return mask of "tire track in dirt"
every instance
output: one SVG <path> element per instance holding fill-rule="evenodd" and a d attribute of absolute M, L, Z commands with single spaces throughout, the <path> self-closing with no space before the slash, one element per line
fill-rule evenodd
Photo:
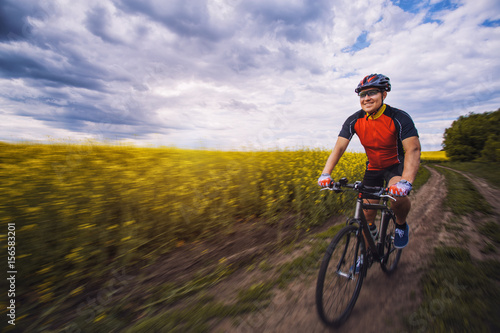
<path fill-rule="evenodd" d="M 408 222 L 410 226 L 410 243 L 404 250 L 397 269 L 390 277 L 384 274 L 378 264 L 374 264 L 368 272 L 356 304 L 347 322 L 335 332 L 399 332 L 404 331 L 403 318 L 410 315 L 420 303 L 421 297 L 419 282 L 430 255 L 439 238 L 439 230 L 443 230 L 441 224 L 446 217 L 442 207 L 446 192 L 445 177 L 435 170 L 428 168 L 431 173 L 430 179 L 416 192 L 411 195 L 412 208 L 408 217 Z M 239 325 L 218 325 L 212 332 L 331 332 L 320 321 L 316 313 L 315 294 L 316 276 L 308 275 L 292 281 L 284 290 L 276 288 L 272 297 L 270 305 L 255 312 L 239 318 Z"/>
<path fill-rule="evenodd" d="M 500 198 L 500 190 L 492 187 L 483 179 L 478 177 L 473 176 L 470 174 L 463 172 L 450 168 L 439 165 L 437 165 L 438 167 L 450 170 L 460 174 L 468 179 L 476 188 L 480 193 L 495 210 L 496 215 L 500 215 L 500 200 L 497 198 Z"/>
<path fill-rule="evenodd" d="M 484 246 L 491 241 L 479 232 L 479 227 L 485 223 L 492 220 L 492 218 L 499 222 L 500 212 L 500 202 L 498 199 L 500 196 L 500 190 L 492 187 L 484 179 L 471 175 L 471 174 L 447 167 L 436 165 L 438 167 L 452 171 L 459 174 L 468 179 L 481 195 L 490 205 L 493 209 L 493 217 L 491 216 L 479 214 L 470 214 L 460 217 L 460 224 L 468 238 L 462 241 L 467 244 L 468 250 L 473 258 L 479 260 L 484 260 L 489 257 L 493 257 L 500 261 L 500 254 L 490 253 L 487 255 L 483 252 Z"/>

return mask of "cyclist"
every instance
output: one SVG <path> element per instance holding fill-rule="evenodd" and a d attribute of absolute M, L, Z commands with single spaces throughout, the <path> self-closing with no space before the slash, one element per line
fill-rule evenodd
<path fill-rule="evenodd" d="M 412 204 L 407 196 L 410 192 L 417 173 L 420 162 L 420 152 L 421 148 L 418 133 L 410 116 L 405 112 L 383 103 L 387 93 L 391 91 L 390 78 L 380 74 L 372 74 L 363 78 L 354 91 L 360 96 L 361 109 L 349 117 L 343 125 L 336 143 L 318 180 L 318 185 L 325 187 L 333 181 L 330 175 L 347 148 L 353 135 L 357 134 L 368 158 L 367 166 L 363 180 L 363 184 L 369 186 L 387 186 L 391 194 L 398 197 L 391 207 L 396 215 L 396 229 L 394 243 L 395 248 L 403 248 L 409 243 L 409 228 L 406 219 Z M 376 216 L 377 210 L 364 210 L 368 222 L 372 228 Z M 370 199 L 370 203 L 375 203 L 379 200 Z"/>

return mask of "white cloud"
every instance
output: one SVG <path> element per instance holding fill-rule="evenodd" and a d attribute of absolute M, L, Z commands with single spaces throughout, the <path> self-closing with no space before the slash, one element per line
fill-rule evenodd
<path fill-rule="evenodd" d="M 332 148 L 343 121 L 360 107 L 353 89 L 364 75 L 376 72 L 388 75 L 394 86 L 386 102 L 411 113 L 419 128 L 424 149 L 439 149 L 444 128 L 461 114 L 497 110 L 500 94 L 499 27 L 482 26 L 483 21 L 500 19 L 500 5 L 494 0 L 464 1 L 438 12 L 438 1 L 423 1 L 409 12 L 386 0 L 350 1 L 263 1 L 198 0 L 193 2 L 151 0 L 140 2 L 129 0 L 90 1 L 86 2 L 44 1 L 34 11 L 27 0 L 14 2 L 9 0 L 10 5 L 17 4 L 20 17 L 0 23 L 0 61 L 7 65 L 0 70 L 0 109 L 10 130 L 2 133 L 1 140 L 16 138 L 42 139 L 48 132 L 63 136 L 129 139 L 138 144 L 176 145 L 184 147 L 198 147 L 203 144 L 223 149 L 291 147 L 305 145 Z M 353 142 L 351 148 L 361 150 L 359 143 Z"/>

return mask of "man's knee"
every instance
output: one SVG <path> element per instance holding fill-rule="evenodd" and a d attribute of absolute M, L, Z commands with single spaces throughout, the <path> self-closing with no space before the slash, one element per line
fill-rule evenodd
<path fill-rule="evenodd" d="M 369 223 L 373 223 L 376 217 L 377 210 L 365 210 L 364 213 L 366 219 Z"/>
<path fill-rule="evenodd" d="M 394 211 L 403 210 L 409 210 L 411 207 L 411 202 L 408 197 L 404 196 L 406 197 L 396 197 L 396 201 L 393 201 L 392 204 L 392 208 Z"/>

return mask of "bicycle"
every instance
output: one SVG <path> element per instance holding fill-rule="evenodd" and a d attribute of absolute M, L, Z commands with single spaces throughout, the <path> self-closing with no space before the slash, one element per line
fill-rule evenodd
<path fill-rule="evenodd" d="M 389 195 L 387 189 L 382 187 L 371 187 L 365 186 L 359 181 L 349 185 L 346 178 L 342 178 L 336 183 L 332 183 L 329 187 L 321 190 L 331 190 L 338 193 L 343 192 L 342 188 L 348 188 L 358 192 L 354 217 L 348 220 L 345 226 L 334 237 L 328 247 L 321 263 L 316 286 L 316 305 L 318 314 L 323 323 L 332 328 L 338 328 L 346 321 L 355 305 L 368 269 L 375 261 L 379 262 L 383 271 L 388 274 L 392 273 L 396 268 L 403 250 L 393 247 L 396 219 L 394 213 L 388 206 L 388 200 L 397 200 Z M 370 231 L 363 209 L 373 209 L 381 211 L 381 216 L 379 222 L 379 234 L 375 239 Z M 382 203 L 375 204 L 365 203 L 362 199 L 382 199 Z"/>

